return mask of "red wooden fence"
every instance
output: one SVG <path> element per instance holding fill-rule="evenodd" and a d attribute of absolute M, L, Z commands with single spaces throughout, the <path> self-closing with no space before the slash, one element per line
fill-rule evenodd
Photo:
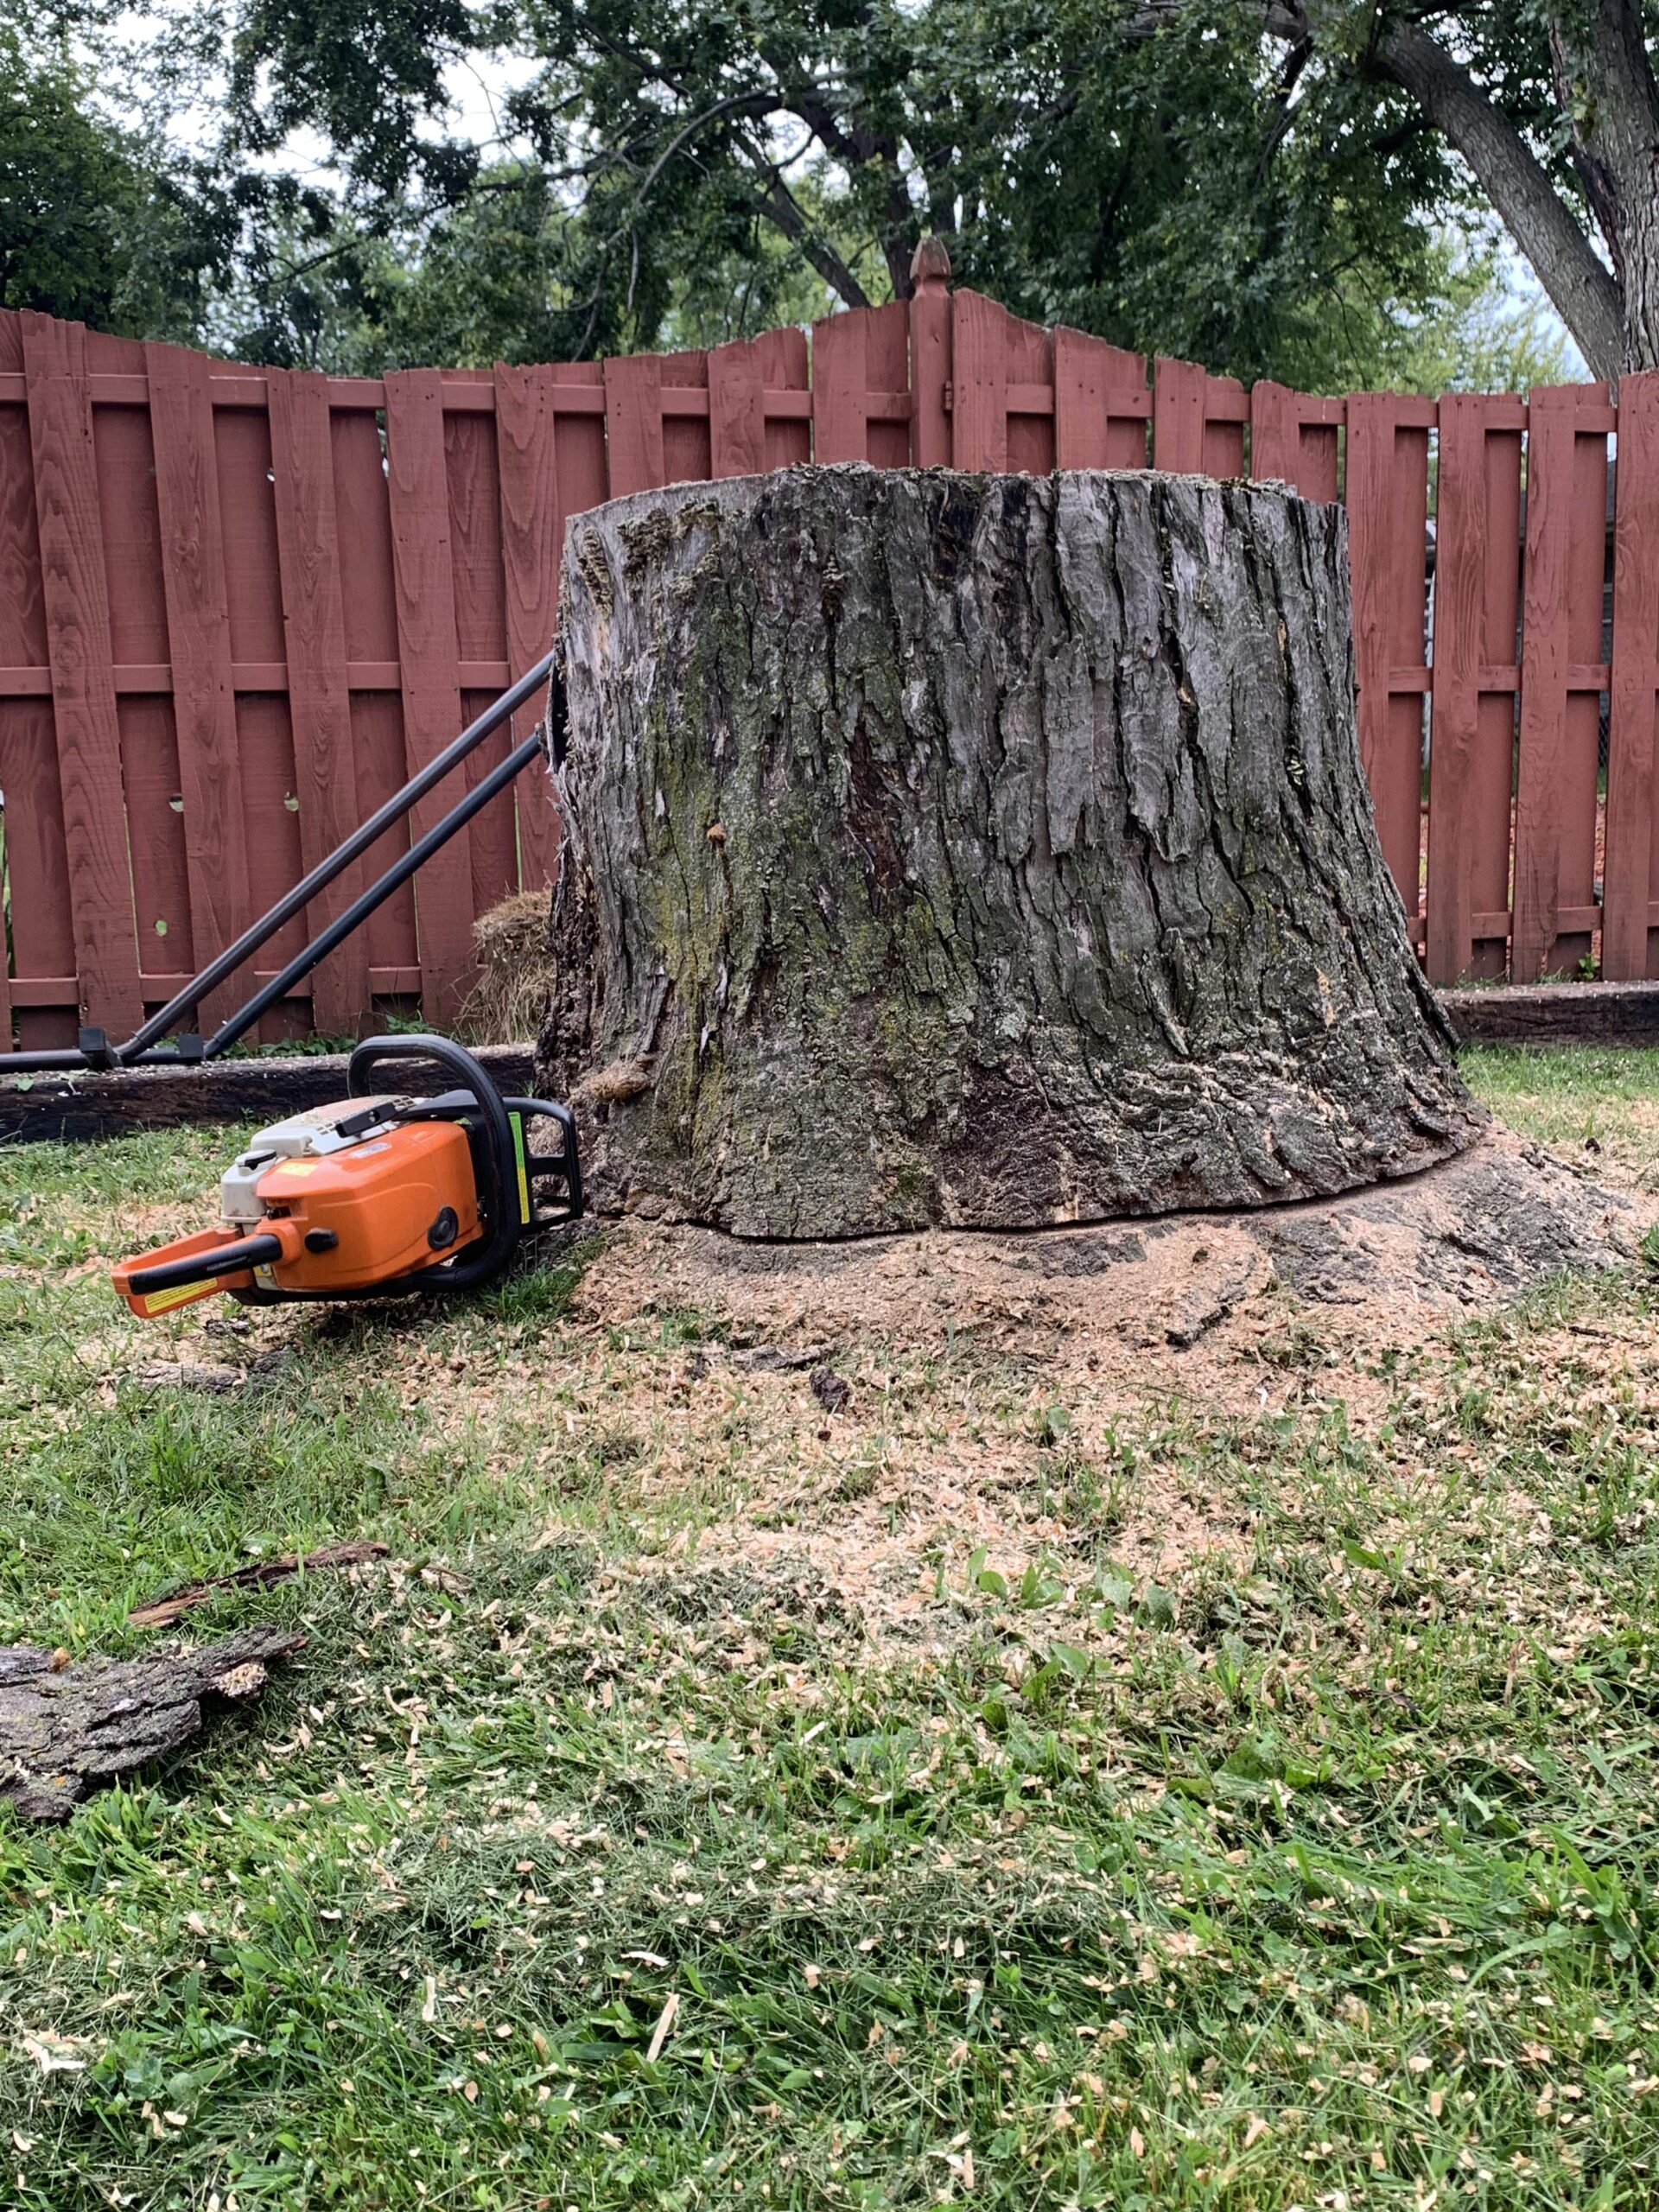
<path fill-rule="evenodd" d="M 127 1031 L 545 649 L 552 630 L 566 518 L 614 493 L 807 460 L 1022 469 L 1142 465 L 1281 480 L 1350 510 L 1361 737 L 1384 849 L 1433 980 L 1570 969 L 1596 950 L 1609 976 L 1659 975 L 1659 845 L 1653 836 L 1659 667 L 1659 376 L 1626 378 L 1617 413 L 1601 385 L 1499 397 L 1319 398 L 1130 353 L 1071 330 L 1044 331 L 929 275 L 911 302 L 847 315 L 709 352 L 490 371 L 407 371 L 370 380 L 249 369 L 30 315 L 0 315 L 0 749 L 9 950 L 0 967 L 0 1036 L 31 1047 L 72 1041 L 78 1020 Z M 556 830 L 545 780 L 528 775 L 327 963 L 267 1030 L 351 1031 L 388 1000 L 451 1019 L 469 982 L 471 921 L 511 888 L 548 881 Z M 409 838 L 396 831 L 304 919 L 315 927 Z M 1618 427 L 1610 622 L 1605 618 L 1611 434 Z M 302 941 L 298 920 L 258 957 L 268 974 Z M 505 730 L 466 772 L 475 781 L 512 742 Z M 1433 729 L 1425 866 L 1423 756 L 1426 716 Z M 416 833 L 450 800 L 446 791 L 416 811 Z"/>

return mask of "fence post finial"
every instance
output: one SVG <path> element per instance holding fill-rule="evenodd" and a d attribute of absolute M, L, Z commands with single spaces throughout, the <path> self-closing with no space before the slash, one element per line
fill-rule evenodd
<path fill-rule="evenodd" d="M 910 272 L 913 285 L 918 292 L 942 290 L 948 286 L 951 274 L 950 257 L 944 241 L 936 235 L 925 234 L 919 239 L 912 257 Z"/>

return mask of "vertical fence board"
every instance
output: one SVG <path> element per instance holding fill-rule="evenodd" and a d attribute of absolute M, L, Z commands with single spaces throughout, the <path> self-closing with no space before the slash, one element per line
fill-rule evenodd
<path fill-rule="evenodd" d="M 715 479 L 764 473 L 766 467 L 766 434 L 760 353 L 757 342 L 739 341 L 713 349 L 707 354 L 711 475 Z"/>
<path fill-rule="evenodd" d="M 387 480 L 391 524 L 404 739 L 409 772 L 426 766 L 461 730 L 461 709 L 441 379 L 435 372 L 404 371 L 386 377 Z M 467 833 L 464 830 L 423 866 L 415 885 L 423 1011 L 438 1020 L 452 1021 L 467 994 L 473 969 L 471 871 Z M 421 837 L 461 797 L 461 779 L 449 779 L 411 811 L 412 836 Z"/>
<path fill-rule="evenodd" d="M 864 320 L 867 388 L 872 398 L 879 394 L 889 407 L 896 401 L 904 411 L 869 416 L 867 423 L 867 459 L 875 466 L 902 467 L 912 464 L 914 429 L 911 382 L 912 302 L 899 301 L 874 309 L 861 311 Z"/>
<path fill-rule="evenodd" d="M 1467 797 L 1473 821 L 1471 896 L 1474 914 L 1497 917 L 1485 927 L 1478 920 L 1468 972 L 1481 979 L 1502 978 L 1509 969 L 1518 639 L 1520 623 L 1522 436 L 1519 429 L 1488 429 L 1484 442 L 1486 492 L 1481 692 L 1478 702 L 1478 733 Z"/>
<path fill-rule="evenodd" d="M 0 791 L 5 795 L 4 880 L 12 960 L 19 980 L 73 979 L 76 955 L 52 708 L 49 696 L 0 698 Z M 0 403 L 0 666 L 38 673 L 42 692 L 49 690 L 48 627 L 42 589 L 27 402 Z M 74 982 L 69 980 L 62 1007 L 16 1006 L 16 1036 L 22 1049 L 45 1048 L 74 1042 Z M 17 313 L 0 311 L 0 365 L 16 374 L 24 363 Z M 14 1016 L 3 929 L 0 927 L 0 1051 L 11 1049 Z"/>
<path fill-rule="evenodd" d="M 344 562 L 349 548 L 349 575 L 342 565 L 342 594 L 348 678 L 354 665 L 390 665 L 395 676 L 399 655 L 394 557 L 381 426 L 374 410 L 335 404 L 331 395 L 330 423 L 338 542 Z M 354 683 L 350 705 L 356 804 L 365 817 L 387 800 L 406 779 L 401 696 L 398 689 L 362 689 Z M 406 882 L 372 915 L 365 927 L 371 969 L 418 971 L 414 887 Z M 366 851 L 360 863 L 365 882 L 384 871 L 410 843 L 405 820 L 394 825 Z"/>
<path fill-rule="evenodd" d="M 1560 930 L 1549 964 L 1552 970 L 1571 974 L 1592 956 L 1599 927 L 1600 746 L 1607 536 L 1608 457 L 1606 435 L 1580 420 L 1573 443 L 1568 556 L 1568 660 L 1566 773 L 1560 811 Z M 1607 388 L 1578 387 L 1580 416 L 1598 401 L 1605 406 Z"/>
<path fill-rule="evenodd" d="M 1338 424 L 1333 422 L 1306 421 L 1307 396 L 1265 378 L 1256 383 L 1250 391 L 1250 474 L 1254 480 L 1278 480 L 1290 484 L 1300 495 L 1331 504 L 1338 497 Z"/>
<path fill-rule="evenodd" d="M 224 596 L 224 557 L 207 359 L 192 349 L 153 344 L 145 347 L 173 702 L 187 864 L 193 967 L 222 951 L 250 922 L 247 866 L 228 613 Z M 222 989 L 197 1010 L 196 1025 L 208 1031 L 232 1008 L 229 989 Z"/>
<path fill-rule="evenodd" d="M 1580 959 L 1591 944 L 1591 931 L 1576 919 L 1592 906 L 1599 732 L 1597 696 L 1574 685 L 1573 666 L 1599 660 L 1605 500 L 1605 439 L 1580 435 L 1577 418 L 1585 398 L 1605 396 L 1605 387 L 1554 387 L 1532 392 L 1529 416 L 1526 566 L 1516 830 L 1513 976 L 1529 982 Z"/>
<path fill-rule="evenodd" d="M 610 495 L 616 496 L 660 486 L 666 480 L 661 393 L 663 363 L 660 356 L 609 357 L 604 363 L 607 437 Z"/>
<path fill-rule="evenodd" d="M 1145 358 L 1062 325 L 1052 333 L 1052 369 L 1055 396 L 1054 466 L 1060 468 L 1141 467 L 1147 463 L 1147 380 Z"/>
<path fill-rule="evenodd" d="M 867 336 L 868 310 L 849 310 L 815 322 L 812 334 L 813 458 L 823 465 L 868 460 Z"/>
<path fill-rule="evenodd" d="M 1350 525 L 1359 735 L 1382 849 L 1409 918 L 1421 910 L 1421 689 L 1395 689 L 1397 674 L 1416 685 L 1424 658 L 1427 432 L 1401 425 L 1401 404 L 1390 394 L 1355 394 L 1348 398 L 1346 500 Z"/>
<path fill-rule="evenodd" d="M 117 667 L 135 665 L 153 671 L 142 690 L 118 690 L 117 702 L 128 844 L 142 988 L 147 1001 L 162 999 L 195 965 L 181 766 L 168 683 L 169 645 L 156 458 L 149 409 L 143 404 L 98 401 L 93 409 L 93 442 L 103 529 L 111 657 Z M 121 372 L 143 365 L 143 348 L 125 340 L 111 365 Z"/>
<path fill-rule="evenodd" d="M 556 627 L 561 533 L 553 373 L 543 367 L 512 367 L 498 362 L 495 368 L 497 446 L 510 681 L 516 681 L 552 645 Z M 552 885 L 557 868 L 559 824 L 547 770 L 533 764 L 517 784 L 522 879 L 525 889 Z M 511 742 L 518 744 L 545 709 L 547 693 L 543 688 L 514 719 Z"/>
<path fill-rule="evenodd" d="M 1200 365 L 1161 355 L 1155 360 L 1153 391 L 1153 467 L 1161 471 L 1188 474 L 1201 472 L 1204 463 L 1205 418 L 1207 373 Z"/>
<path fill-rule="evenodd" d="M 906 466 L 912 460 L 912 425 L 908 405 L 903 419 L 871 414 L 872 400 L 907 395 L 910 374 L 908 355 L 911 304 L 900 302 L 879 308 L 845 311 L 813 325 L 811 343 L 812 457 L 822 462 L 866 461 L 877 466 Z"/>
<path fill-rule="evenodd" d="M 941 275 L 925 266 L 918 271 L 908 308 L 909 388 L 911 394 L 911 461 L 916 467 L 949 467 L 954 455 L 952 419 L 946 402 L 953 376 L 955 302 Z"/>
<path fill-rule="evenodd" d="M 233 663 L 244 665 L 237 693 L 237 723 L 247 841 L 250 905 L 261 913 L 283 895 L 303 871 L 299 793 L 288 692 L 264 682 L 264 671 L 279 671 L 285 657 L 280 557 L 268 415 L 261 409 L 215 407 L 213 423 L 225 559 L 225 588 Z M 269 1043 L 302 1031 L 309 1018 L 309 980 L 291 997 L 273 1007 L 258 1024 L 257 1037 Z M 301 948 L 307 935 L 304 915 L 296 915 L 257 955 L 254 974 L 270 973 Z"/>
<path fill-rule="evenodd" d="M 1603 974 L 1613 980 L 1637 980 L 1659 973 L 1659 934 L 1649 928 L 1649 906 L 1659 884 L 1659 844 L 1652 832 L 1659 785 L 1656 777 L 1656 695 L 1659 693 L 1659 372 L 1628 373 L 1619 381 L 1615 499 L 1613 608 L 1603 917 Z"/>
<path fill-rule="evenodd" d="M 753 341 L 763 385 L 766 391 L 809 392 L 810 389 L 810 356 L 805 332 L 789 327 L 765 333 Z M 762 466 L 767 469 L 807 463 L 811 458 L 811 429 L 810 421 L 794 417 L 777 420 L 769 416 L 763 419 Z"/>
<path fill-rule="evenodd" d="M 1052 340 L 1049 330 L 1004 312 L 1005 373 L 1009 389 L 1004 404 L 1006 467 L 1012 471 L 1037 474 L 1051 474 L 1055 465 Z M 1017 386 L 1026 387 L 1028 396 L 1014 391 Z"/>
<path fill-rule="evenodd" d="M 353 738 L 333 439 L 327 378 L 315 372 L 271 371 L 268 376 L 270 425 L 289 693 L 302 861 L 308 873 L 354 829 L 360 817 Z M 358 931 L 314 972 L 311 982 L 313 1027 L 328 1036 L 353 1033 L 365 1023 L 372 1002 L 367 938 Z M 365 885 L 361 862 L 338 878 L 307 910 L 308 931 L 327 925 Z"/>
<path fill-rule="evenodd" d="M 699 352 L 672 353 L 661 357 L 661 384 L 664 395 L 662 429 L 664 483 L 709 480 L 711 465 L 709 424 L 707 414 L 681 415 L 668 405 L 667 395 L 672 391 L 707 391 L 707 354 Z"/>
<path fill-rule="evenodd" d="M 952 337 L 951 414 L 952 462 L 957 469 L 1001 471 L 1008 466 L 1007 386 L 1008 377 L 1008 315 L 998 304 L 971 291 L 958 291 L 954 297 L 955 317 Z"/>
<path fill-rule="evenodd" d="M 1246 411 L 1244 389 L 1236 378 L 1206 375 L 1205 382 L 1205 416 L 1200 466 L 1203 473 L 1224 479 L 1240 477 L 1244 472 Z"/>
<path fill-rule="evenodd" d="M 1467 974 L 1472 956 L 1474 827 L 1470 803 L 1479 733 L 1480 671 L 1484 653 L 1486 499 L 1485 402 L 1474 395 L 1448 394 L 1440 400 L 1432 704 L 1431 795 L 1427 905 L 1426 960 L 1430 981 L 1452 984 Z"/>
<path fill-rule="evenodd" d="M 121 766 L 90 397 L 79 327 L 26 312 L 22 322 L 36 513 L 60 780 L 81 1002 L 87 1020 L 124 1035 L 137 1026 L 143 1014 L 124 810 Z"/>
<path fill-rule="evenodd" d="M 443 422 L 458 655 L 461 662 L 503 668 L 506 660 L 506 620 L 496 425 L 492 412 L 447 408 Z M 469 827 L 473 912 L 481 916 L 518 888 L 517 828 L 513 792 L 510 790 L 497 795 Z M 482 741 L 465 766 L 466 787 L 473 788 L 507 756 L 512 742 L 505 724 Z M 469 721 L 486 709 L 500 688 L 493 681 L 463 687 L 461 698 L 462 721 Z"/>

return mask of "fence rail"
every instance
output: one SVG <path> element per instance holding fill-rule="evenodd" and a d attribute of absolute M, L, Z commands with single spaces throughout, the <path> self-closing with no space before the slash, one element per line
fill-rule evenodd
<path fill-rule="evenodd" d="M 1350 511 L 1361 738 L 1384 849 L 1433 980 L 1573 970 L 1596 950 L 1609 977 L 1659 975 L 1655 723 L 1659 690 L 1659 375 L 1625 378 L 1618 410 L 1597 385 L 1502 396 L 1318 397 L 1036 327 L 929 272 L 912 300 L 706 352 L 486 371 L 401 371 L 374 380 L 251 369 L 29 314 L 0 314 L 0 764 L 9 947 L 0 968 L 0 1038 L 37 1048 L 72 1042 L 79 1021 L 129 1032 L 540 655 L 552 635 L 565 520 L 610 494 L 807 460 L 1021 469 L 1137 465 L 1281 480 Z M 532 775 L 495 802 L 268 1022 L 264 1033 L 358 1029 L 378 1001 L 418 1000 L 429 1019 L 452 1018 L 470 981 L 472 920 L 511 890 L 549 880 L 557 830 L 547 785 Z M 449 801 L 435 797 L 258 957 L 270 975 Z M 474 785 L 535 721 L 535 704 L 467 766 Z"/>

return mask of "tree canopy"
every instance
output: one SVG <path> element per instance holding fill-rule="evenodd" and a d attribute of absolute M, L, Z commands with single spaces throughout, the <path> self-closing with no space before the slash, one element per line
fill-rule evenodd
<path fill-rule="evenodd" d="M 226 269 L 231 232 L 219 201 L 183 164 L 170 163 L 151 134 L 121 125 L 99 109 L 87 73 L 60 48 L 33 49 L 16 22 L 0 18 L 0 307 L 41 308 L 120 333 L 185 339 L 198 333 L 213 287 Z"/>
<path fill-rule="evenodd" d="M 706 342 L 906 293 L 917 238 L 944 236 L 957 275 L 1037 320 L 1065 320 L 1124 344 L 1317 388 L 1425 380 L 1525 382 L 1566 368 L 1537 316 L 1504 302 L 1496 227 L 1507 221 L 1592 360 L 1605 355 L 1605 323 L 1567 310 L 1624 282 L 1589 236 L 1611 201 L 1586 166 L 1563 92 L 1561 17 L 1599 18 L 1637 0 L 1540 0 L 1433 8 L 1360 0 L 178 0 L 140 39 L 83 18 L 75 50 L 95 63 L 124 35 L 128 75 L 149 98 L 148 135 L 104 111 L 83 76 L 64 115 L 63 161 L 79 135 L 130 167 L 149 232 L 197 241 L 190 283 L 167 305 L 230 353 L 366 370 L 403 360 L 575 358 L 643 346 Z M 1546 265 L 1473 153 L 1466 116 L 1424 87 L 1423 42 L 1444 54 L 1525 153 L 1602 283 Z M 111 302 L 140 258 L 108 221 L 95 239 Z M 194 118 L 188 157 L 159 158 L 153 118 L 165 106 Z"/>

